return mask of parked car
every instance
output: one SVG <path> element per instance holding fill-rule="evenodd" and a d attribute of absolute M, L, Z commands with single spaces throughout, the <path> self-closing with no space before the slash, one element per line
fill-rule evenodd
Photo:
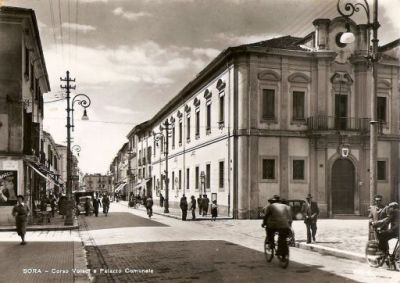
<path fill-rule="evenodd" d="M 303 215 L 301 212 L 302 207 L 305 202 L 305 200 L 287 200 L 287 204 L 291 207 L 292 216 L 293 220 L 301 220 L 303 219 Z"/>
<path fill-rule="evenodd" d="M 84 214 L 86 213 L 85 208 L 85 204 L 88 199 L 89 201 L 90 206 L 89 210 L 89 214 L 92 214 L 94 210 L 93 205 L 93 201 L 91 196 L 81 196 L 83 197 L 79 197 L 79 200 L 77 206 L 77 214 Z"/>

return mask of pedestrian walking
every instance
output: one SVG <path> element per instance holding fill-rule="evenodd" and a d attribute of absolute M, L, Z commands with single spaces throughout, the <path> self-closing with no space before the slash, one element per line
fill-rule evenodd
<path fill-rule="evenodd" d="M 202 200 L 202 210 L 203 216 L 207 216 L 209 205 L 210 200 L 208 198 L 206 194 L 204 194 Z"/>
<path fill-rule="evenodd" d="M 306 198 L 306 202 L 304 203 L 302 207 L 302 211 L 304 218 L 304 222 L 306 226 L 307 234 L 307 243 L 315 242 L 316 240 L 315 235 L 316 237 L 317 227 L 317 218 L 319 214 L 319 210 L 318 206 L 316 202 L 311 201 L 312 197 L 309 193 Z"/>
<path fill-rule="evenodd" d="M 146 207 L 147 200 L 147 196 L 144 195 L 142 199 L 142 205 Z"/>
<path fill-rule="evenodd" d="M 187 200 L 185 195 L 184 194 L 180 200 L 180 207 L 182 211 L 182 221 L 186 221 L 187 215 L 188 205 Z"/>
<path fill-rule="evenodd" d="M 192 213 L 192 220 L 195 220 L 196 216 L 195 217 L 196 207 L 196 200 L 194 195 L 192 195 L 191 198 L 191 204 L 190 208 Z"/>
<path fill-rule="evenodd" d="M 163 207 L 164 203 L 164 197 L 160 192 L 160 207 Z"/>
<path fill-rule="evenodd" d="M 98 217 L 99 209 L 100 206 L 101 208 L 101 203 L 97 195 L 93 200 L 93 207 L 95 216 Z"/>
<path fill-rule="evenodd" d="M 102 199 L 103 211 L 103 212 L 105 215 L 106 217 L 108 214 L 110 202 L 110 200 L 107 194 L 105 194 Z"/>
<path fill-rule="evenodd" d="M 21 245 L 26 245 L 25 238 L 27 222 L 27 219 L 30 211 L 28 206 L 24 203 L 24 198 L 22 195 L 18 195 L 17 198 L 17 204 L 13 207 L 12 214 L 15 218 L 16 224 L 16 228 L 17 234 L 21 237 L 22 243 L 21 241 Z"/>
<path fill-rule="evenodd" d="M 202 213 L 202 196 L 201 193 L 197 199 L 197 203 L 199 211 L 199 214 L 201 217 Z"/>
<path fill-rule="evenodd" d="M 146 200 L 146 205 L 145 203 L 146 207 L 147 213 L 149 217 L 150 219 L 151 217 L 153 212 L 152 209 L 153 204 L 153 200 L 151 196 L 149 196 Z"/>
<path fill-rule="evenodd" d="M 52 195 L 50 202 L 51 212 L 53 218 L 55 214 L 56 200 L 56 199 L 54 195 Z"/>
<path fill-rule="evenodd" d="M 214 220 L 215 221 L 218 215 L 218 209 L 217 200 L 214 200 L 211 205 L 211 212 L 212 220 Z"/>

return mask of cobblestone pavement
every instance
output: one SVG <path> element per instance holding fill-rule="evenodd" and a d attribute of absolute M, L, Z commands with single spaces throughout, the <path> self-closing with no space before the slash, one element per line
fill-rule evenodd
<path fill-rule="evenodd" d="M 320 282 L 396 282 L 400 282 L 398 278 L 399 273 L 382 269 L 372 269 L 368 265 L 353 261 L 299 249 L 291 248 L 291 262 L 288 270 L 282 270 L 277 263 L 267 264 L 263 257 L 263 246 L 264 232 L 260 226 L 260 221 L 235 220 L 231 221 L 203 222 L 185 222 L 161 216 L 155 216 L 151 220 L 168 226 L 156 226 L 136 227 L 132 224 L 128 227 L 93 230 L 87 230 L 82 236 L 88 256 L 89 266 L 100 273 L 100 268 L 111 271 L 115 268 L 122 270 L 107 276 L 97 273 L 97 282 L 193 282 L 241 282 L 245 280 L 249 282 Z M 119 204 L 113 204 L 112 211 L 117 212 L 127 212 L 146 219 L 146 212 L 128 208 Z M 130 274 L 125 272 L 125 268 L 132 270 L 153 270 L 153 274 Z"/>
<path fill-rule="evenodd" d="M 85 274 L 80 274 L 74 273 L 74 268 L 80 271 L 86 269 L 86 265 L 83 247 L 77 231 L 36 231 L 27 233 L 27 245 L 23 246 L 19 245 L 19 236 L 14 232 L 4 232 L 0 233 L 0 282 L 36 282 L 40 283 L 45 282 L 88 282 L 88 276 Z"/>

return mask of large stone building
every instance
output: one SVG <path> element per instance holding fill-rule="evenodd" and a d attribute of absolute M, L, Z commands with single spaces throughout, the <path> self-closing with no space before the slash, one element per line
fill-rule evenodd
<path fill-rule="evenodd" d="M 29 204 L 33 204 L 33 196 L 41 190 L 42 177 L 37 172 L 35 165 L 40 159 L 42 132 L 43 108 L 43 93 L 50 91 L 50 87 L 36 18 L 34 10 L 1 6 L 0 11 L 0 135 L 0 190 L 9 197 L 2 198 L 0 206 L 0 223 L 6 223 L 10 221 L 10 206 L 16 203 L 16 194 L 24 195 Z"/>
<path fill-rule="evenodd" d="M 156 199 L 161 192 L 165 197 L 166 135 L 169 143 L 168 156 L 169 201 L 171 206 L 178 206 L 180 197 L 184 194 L 188 196 L 206 193 L 210 199 L 217 199 L 221 213 L 238 218 L 255 218 L 270 197 L 277 193 L 286 199 L 303 199 L 310 192 L 319 205 L 322 216 L 329 217 L 339 214 L 367 215 L 369 200 L 369 128 L 373 76 L 365 58 L 369 47 L 367 26 L 336 19 L 317 19 L 313 23 L 316 30 L 303 38 L 289 36 L 228 48 L 220 54 L 151 119 L 133 129 L 128 136 L 130 147 L 136 154 L 137 165 L 132 168 L 136 174 L 137 194 L 151 194 Z M 386 202 L 399 199 L 399 78 L 399 53 L 400 39 L 379 47 L 380 56 L 377 85 L 377 112 L 379 121 L 377 175 L 377 189 Z M 339 41 L 340 35 L 347 30 L 346 23 L 357 39 L 354 44 L 344 44 Z M 171 124 L 168 135 L 165 130 L 165 120 Z M 163 131 L 164 137 L 154 134 Z"/>
<path fill-rule="evenodd" d="M 106 193 L 108 194 L 112 193 L 112 179 L 110 175 L 92 174 L 85 174 L 83 177 L 83 184 L 86 192 L 97 192 L 102 194 Z"/>

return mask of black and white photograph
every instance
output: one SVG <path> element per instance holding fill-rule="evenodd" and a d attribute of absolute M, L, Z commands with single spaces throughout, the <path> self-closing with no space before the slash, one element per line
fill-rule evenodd
<path fill-rule="evenodd" d="M 400 283 L 400 0 L 0 0 L 0 283 L 63 282 L 91 283 L 114 282 L 213 282 L 330 283 Z"/>

